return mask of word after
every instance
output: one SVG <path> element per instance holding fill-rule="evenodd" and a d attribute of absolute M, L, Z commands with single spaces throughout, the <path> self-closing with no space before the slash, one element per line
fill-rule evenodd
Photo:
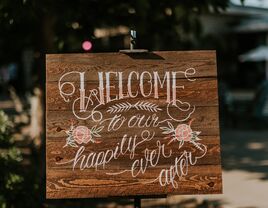
<path fill-rule="evenodd" d="M 84 198 L 143 195 L 194 194 L 214 194 L 222 192 L 218 107 L 216 64 L 215 51 L 189 51 L 187 52 L 158 52 L 130 55 L 119 53 L 87 54 L 67 54 L 47 55 L 46 62 L 47 67 L 46 100 L 46 192 L 47 198 Z"/>

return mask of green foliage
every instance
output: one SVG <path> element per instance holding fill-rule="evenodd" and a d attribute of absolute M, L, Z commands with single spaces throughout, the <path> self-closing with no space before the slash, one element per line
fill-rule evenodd
<path fill-rule="evenodd" d="M 138 32 L 140 46 L 153 50 L 162 49 L 178 49 L 187 47 L 193 43 L 195 37 L 200 35 L 202 29 L 198 17 L 201 13 L 214 12 L 218 12 L 223 10 L 228 6 L 229 0 L 161 0 L 157 1 L 153 0 L 107 0 L 103 1 L 91 0 L 63 1 L 65 0 L 47 0 L 43 1 L 35 0 L 0 0 L 0 21 L 1 27 L 0 40 L 5 40 L 0 42 L 0 57 L 5 57 L 4 61 L 8 61 L 7 57 L 10 55 L 14 56 L 14 50 L 19 51 L 25 48 L 30 47 L 37 51 L 44 52 L 79 52 L 81 49 L 81 42 L 85 39 L 91 39 L 95 47 L 97 43 L 94 36 L 94 29 L 102 27 L 110 27 L 122 25 L 131 28 L 135 28 Z M 108 48 L 99 48 L 94 47 L 95 50 L 117 50 L 116 46 L 108 46 Z M 12 43 L 13 47 L 10 47 Z"/>
<path fill-rule="evenodd" d="M 14 139 L 12 137 L 12 131 L 14 128 L 7 115 L 2 111 L 0 111 L 0 173 L 0 208 L 19 207 L 32 207 L 35 205 L 32 199 L 35 193 L 34 182 L 33 178 L 28 174 L 32 172 L 24 172 L 22 164 L 23 159 L 21 153 L 18 148 L 15 147 Z"/>
<path fill-rule="evenodd" d="M 8 116 L 2 111 L 0 111 L 0 145 L 3 146 L 8 145 L 13 142 L 13 139 L 10 135 L 10 130 L 12 125 L 10 121 L 8 120 Z"/>
<path fill-rule="evenodd" d="M 10 173 L 7 175 L 5 188 L 10 191 L 14 190 L 16 189 L 16 185 L 17 186 L 23 182 L 23 177 L 17 174 L 13 173 Z"/>
<path fill-rule="evenodd" d="M 24 179 L 19 173 L 19 164 L 22 160 L 21 154 L 19 150 L 15 148 L 11 132 L 12 125 L 7 116 L 3 111 L 0 111 L 0 168 L 0 176 L 1 174 L 0 181 L 0 207 L 11 207 L 11 199 L 15 199 L 17 192 L 20 188 Z"/>
<path fill-rule="evenodd" d="M 7 132 L 9 125 L 10 127 L 10 121 L 9 123 L 8 116 L 2 111 L 0 111 L 0 133 L 3 134 Z"/>

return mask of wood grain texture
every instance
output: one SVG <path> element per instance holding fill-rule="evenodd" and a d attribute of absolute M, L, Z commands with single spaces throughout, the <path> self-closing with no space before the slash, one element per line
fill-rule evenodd
<path fill-rule="evenodd" d="M 87 198 L 119 196 L 185 194 L 217 194 L 222 192 L 222 185 L 219 130 L 216 55 L 214 51 L 187 51 L 175 52 L 154 52 L 142 54 L 105 53 L 89 54 L 49 54 L 46 58 L 46 197 L 50 199 L 69 198 Z M 155 82 L 148 76 L 144 76 L 143 83 L 140 82 L 141 77 L 135 77 L 130 83 L 132 92 L 137 92 L 137 96 L 120 99 L 109 102 L 107 98 L 107 77 L 103 76 L 105 102 L 96 107 L 100 94 L 100 82 L 98 72 L 115 72 L 110 76 L 109 89 L 111 98 L 119 97 L 120 89 L 126 96 L 128 92 L 128 76 L 134 71 L 140 74 L 146 71 L 147 75 L 157 72 L 160 78 L 164 78 L 166 73 L 181 72 L 194 68 L 195 72 L 187 77 L 182 73 L 177 73 L 175 79 L 171 78 L 164 81 L 161 88 L 158 82 L 157 99 L 154 92 Z M 80 100 L 74 104 L 75 99 L 81 98 L 81 75 L 84 71 L 84 84 L 87 108 L 80 112 Z M 192 136 L 190 140 L 185 140 L 182 144 L 178 133 L 180 124 L 185 124 Z M 76 117 L 74 113 L 79 116 L 89 115 L 94 107 L 103 115 L 102 121 L 95 121 L 91 118 L 83 119 Z M 125 120 L 118 129 L 110 130 L 109 126 L 111 119 L 116 115 Z M 81 132 L 75 134 L 77 128 L 82 126 L 91 133 L 85 137 L 87 130 L 83 130 L 83 143 L 78 143 Z M 100 137 L 95 137 L 92 132 L 93 126 L 103 127 L 100 133 Z M 136 107 L 141 102 L 148 103 L 152 106 L 156 106 L 155 110 L 149 107 Z M 71 135 L 76 147 L 66 145 L 67 138 Z M 123 102 L 127 107 L 116 111 L 109 111 Z M 171 100 L 175 95 L 178 102 L 168 104 L 167 97 L 169 91 Z M 171 128 L 170 124 L 174 129 L 173 133 L 164 134 L 163 127 Z M 95 97 L 89 94 L 95 88 L 99 94 Z M 152 138 L 147 140 L 141 138 L 148 132 Z M 145 97 L 141 92 L 141 88 L 146 93 L 150 92 L 150 87 L 152 93 Z M 72 71 L 76 72 L 61 79 L 63 75 Z M 122 84 L 119 84 L 119 72 L 122 73 Z M 140 123 L 134 123 L 134 118 L 141 119 Z M 174 90 L 172 86 L 173 80 L 178 88 Z M 84 140 L 90 137 L 95 143 Z M 167 184 L 161 185 L 165 180 L 169 180 Z M 69 93 L 64 95 L 59 90 Z M 166 86 L 169 80 L 171 87 Z M 173 153 L 167 157 L 168 153 Z"/>
<path fill-rule="evenodd" d="M 119 176 L 108 176 L 100 171 L 88 170 L 81 172 L 77 172 L 66 170 L 59 170 L 55 171 L 54 169 L 47 171 L 47 176 L 51 179 L 47 181 L 47 192 L 49 192 L 49 198 L 74 198 L 87 198 L 88 196 L 95 197 L 102 197 L 125 196 L 146 195 L 157 195 L 178 194 L 178 190 L 171 187 L 172 186 L 165 187 L 161 187 L 157 184 L 146 184 L 145 182 L 153 178 L 151 176 L 156 174 L 160 171 L 156 169 L 149 171 L 140 178 L 131 179 L 131 175 L 127 173 Z M 179 181 L 180 193 L 185 195 L 194 194 L 209 194 L 213 193 L 217 194 L 222 193 L 221 174 L 221 165 L 206 165 L 204 166 L 196 166 L 189 169 L 190 174 Z M 113 190 L 115 191 L 107 191 L 107 189 Z"/>

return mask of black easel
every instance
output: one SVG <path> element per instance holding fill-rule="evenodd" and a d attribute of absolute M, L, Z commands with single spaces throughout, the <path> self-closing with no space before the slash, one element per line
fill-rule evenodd
<path fill-rule="evenodd" d="M 134 199 L 134 208 L 141 208 L 141 198 L 138 196 L 137 195 Z"/>
<path fill-rule="evenodd" d="M 130 49 L 126 49 L 118 51 L 121 53 L 130 54 L 135 54 L 146 53 L 149 51 L 146 49 L 134 49 L 134 47 L 136 44 L 136 32 L 135 30 L 131 30 L 130 33 Z M 134 208 L 141 208 L 141 197 L 139 196 L 135 196 L 134 199 Z"/>

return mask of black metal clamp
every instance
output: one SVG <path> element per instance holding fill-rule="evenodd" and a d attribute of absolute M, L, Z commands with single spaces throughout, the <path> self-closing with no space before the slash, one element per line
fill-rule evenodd
<path fill-rule="evenodd" d="M 130 30 L 130 49 L 126 49 L 118 51 L 121 53 L 127 53 L 125 54 L 134 53 L 146 53 L 149 51 L 146 49 L 134 49 L 134 47 L 136 44 L 136 38 L 137 40 L 136 31 L 134 30 Z"/>

